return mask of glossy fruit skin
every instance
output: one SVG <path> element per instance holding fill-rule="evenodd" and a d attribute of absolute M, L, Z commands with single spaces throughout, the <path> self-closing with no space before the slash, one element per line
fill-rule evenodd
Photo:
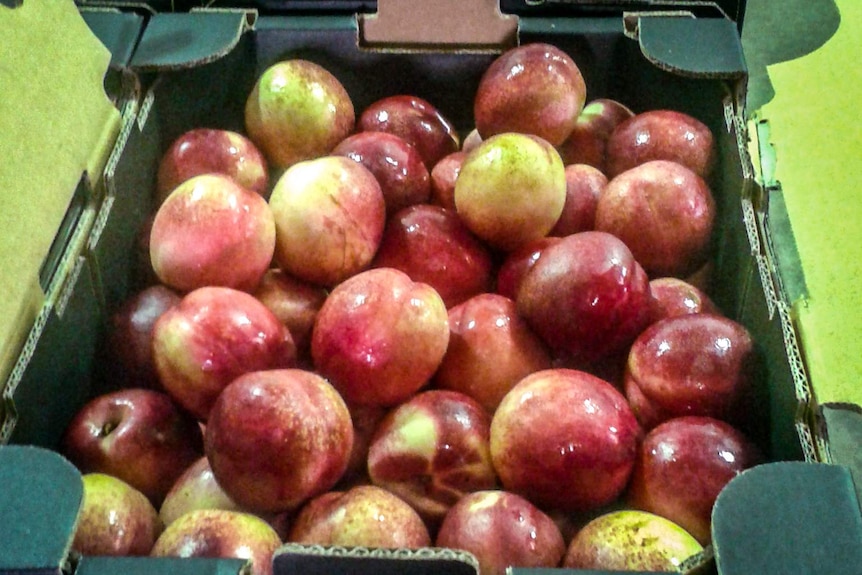
<path fill-rule="evenodd" d="M 492 279 L 493 263 L 491 251 L 465 226 L 456 213 L 431 204 L 421 204 L 401 209 L 389 218 L 371 267 L 385 267 L 397 269 L 405 273 L 414 281 L 428 284 L 438 292 L 448 309 L 478 294 L 490 290 Z"/>
<path fill-rule="evenodd" d="M 60 450 L 82 473 L 103 473 L 122 480 L 144 494 L 157 507 L 180 474 L 203 453 L 203 441 L 197 422 L 189 413 L 182 409 L 164 392 L 149 389 L 125 388 L 99 395 L 91 399 L 80 408 L 67 427 L 62 438 Z"/>
<path fill-rule="evenodd" d="M 151 557 L 177 557 L 181 558 L 200 557 L 248 559 L 251 564 L 249 571 L 250 575 L 272 575 L 272 556 L 282 542 L 277 532 L 264 520 L 254 515 L 239 511 L 216 509 L 202 509 L 188 512 L 169 525 L 157 540 L 150 553 Z"/>
<path fill-rule="evenodd" d="M 480 403 L 489 413 L 493 413 L 502 399 L 518 382 L 529 374 L 552 366 L 552 356 L 545 345 L 518 314 L 515 302 L 499 294 L 481 293 L 449 309 L 450 336 L 446 354 L 434 377 L 434 383 L 438 387 L 464 393 Z"/>
<path fill-rule="evenodd" d="M 349 136 L 343 140 L 332 150 L 332 154 L 346 156 L 364 165 L 375 177 L 380 185 L 386 203 L 387 213 L 391 214 L 406 207 L 427 202 L 430 196 L 431 186 L 430 175 L 419 152 L 403 138 L 392 133 L 363 131 Z"/>
<path fill-rule="evenodd" d="M 356 121 L 353 103 L 345 88 L 331 72 L 316 63 L 301 59 L 290 59 L 273 64 L 261 74 L 247 98 L 244 112 L 245 128 L 250 138 L 264 154 L 273 169 L 281 170 L 301 161 L 312 159 L 328 153 L 341 141 L 353 131 Z"/>
<path fill-rule="evenodd" d="M 484 72 L 474 97 L 474 114 L 477 130 L 483 139 L 505 132 L 516 132 L 536 135 L 556 146 L 561 144 L 571 132 L 584 105 L 586 96 L 586 86 L 579 68 L 570 56 L 555 46 L 543 43 L 530 43 L 513 48 L 500 55 Z"/>
<path fill-rule="evenodd" d="M 537 334 L 557 353 L 576 362 L 595 362 L 625 349 L 649 323 L 650 296 L 647 276 L 624 243 L 610 233 L 589 231 L 570 235 L 544 248 L 539 258 L 522 279 L 517 294 L 518 310 Z"/>
<path fill-rule="evenodd" d="M 311 350 L 315 369 L 328 378 L 350 404 L 393 406 L 405 400 L 427 384 L 439 365 L 448 344 L 449 333 L 447 312 L 443 300 L 434 288 L 421 282 L 415 282 L 404 273 L 393 268 L 373 268 L 349 278 L 334 288 L 320 310 L 312 335 Z"/>
<path fill-rule="evenodd" d="M 165 497 L 159 509 L 159 516 L 165 526 L 169 525 L 175 520 L 189 511 L 197 509 L 210 509 L 241 510 L 239 505 L 230 498 L 218 484 L 212 472 L 208 459 L 203 455 L 186 469 L 177 479 Z"/>
<path fill-rule="evenodd" d="M 252 295 L 259 300 L 286 326 L 297 349 L 297 363 L 309 362 L 311 332 L 318 312 L 329 292 L 324 288 L 299 279 L 274 266 L 268 270 Z"/>
<path fill-rule="evenodd" d="M 487 138 L 464 159 L 455 185 L 454 196 L 456 211 L 469 229 L 493 248 L 510 252 L 533 240 L 546 236 L 558 221 L 566 201 L 566 185 L 565 168 L 559 155 L 550 143 L 540 137 L 516 132 L 505 132 Z"/>
<path fill-rule="evenodd" d="M 113 476 L 100 473 L 87 473 L 82 476 L 83 486 L 83 499 L 71 549 L 83 554 L 93 556 L 144 556 L 149 554 L 153 545 L 164 528 L 153 505 L 145 495 L 127 483 Z"/>
<path fill-rule="evenodd" d="M 276 231 L 274 262 L 281 269 L 303 281 L 329 288 L 368 267 L 380 243 L 386 220 L 386 202 L 377 179 L 365 166 L 346 157 L 328 155 L 294 164 L 283 173 L 274 186 L 268 203 L 273 214 Z"/>
<path fill-rule="evenodd" d="M 150 230 L 149 249 L 151 264 L 160 282 L 180 292 L 188 292 L 201 287 L 222 286 L 247 291 L 253 290 L 271 263 L 275 247 L 276 229 L 267 201 L 260 195 L 242 187 L 224 174 L 203 174 L 185 181 L 168 196 L 157 210 Z"/>
<path fill-rule="evenodd" d="M 716 204 L 711 191 L 705 180 L 677 161 L 653 160 L 638 165 L 616 176 L 607 183 L 598 198 L 595 215 L 595 229 L 615 235 L 626 244 L 651 278 L 666 276 L 685 277 L 695 272 L 707 262 L 716 218 Z"/>
<path fill-rule="evenodd" d="M 478 559 L 480 575 L 503 575 L 509 567 L 557 567 L 565 552 L 565 543 L 557 526 L 551 518 L 528 500 L 516 494 L 500 490 L 484 490 L 465 495 L 448 512 L 436 536 L 435 546 L 460 549 L 470 552 Z"/>
<path fill-rule="evenodd" d="M 380 421 L 385 417 L 390 410 L 388 407 L 376 405 L 365 405 L 348 403 L 348 408 L 350 412 L 354 430 L 354 442 L 347 469 L 338 484 L 338 488 L 343 490 L 351 486 L 371 483 L 368 472 L 368 454 L 370 445 Z"/>
<path fill-rule="evenodd" d="M 689 115 L 675 110 L 649 110 L 633 116 L 618 124 L 609 137 L 607 143 L 606 175 L 611 178 L 631 168 L 649 161 L 658 160 L 666 160 L 681 163 L 703 178 L 709 177 L 716 161 L 716 153 L 713 133 L 704 123 Z"/>
<path fill-rule="evenodd" d="M 529 242 L 523 246 L 507 254 L 498 268 L 495 288 L 497 293 L 513 300 L 517 300 L 517 296 L 520 285 L 524 277 L 541 256 L 543 249 L 557 242 L 562 238 L 550 235 Z"/>
<path fill-rule="evenodd" d="M 367 547 L 416 549 L 429 546 L 431 542 L 430 534 L 419 515 L 402 499 L 382 488 L 371 485 L 360 485 L 344 491 L 331 491 L 320 495 L 309 501 L 299 512 L 287 537 L 289 541 L 312 545 L 359 546 Z"/>
<path fill-rule="evenodd" d="M 543 509 L 556 509 L 571 513 L 595 509 L 614 501 L 624 490 L 634 465 L 641 430 L 624 397 L 609 383 L 583 371 L 561 368 L 554 368 L 533 373 L 520 381 L 503 399 L 494 414 L 491 425 L 491 456 L 504 489 L 522 495 Z"/>
<path fill-rule="evenodd" d="M 158 168 L 156 190 L 156 204 L 159 205 L 178 185 L 194 176 L 210 173 L 221 173 L 230 177 L 239 185 L 263 196 L 267 193 L 269 182 L 269 170 L 264 156 L 246 136 L 229 130 L 206 128 L 195 128 L 180 135 L 169 147 L 163 155 Z"/>
<path fill-rule="evenodd" d="M 162 390 L 153 361 L 152 344 L 152 334 L 155 323 L 162 314 L 181 301 L 181 295 L 164 285 L 156 284 L 144 288 L 127 298 L 111 316 L 106 343 L 109 376 L 113 384 L 123 387 L 135 387 Z"/>
<path fill-rule="evenodd" d="M 361 114 L 357 122 L 357 131 L 385 132 L 397 135 L 414 147 L 422 158 L 428 172 L 443 157 L 458 150 L 461 146 L 457 132 L 452 124 L 439 109 L 426 99 L 411 94 L 399 94 L 385 97 L 370 104 Z"/>
<path fill-rule="evenodd" d="M 201 421 L 205 421 L 213 404 L 221 392 L 233 379 L 249 371 L 292 366 L 296 356 L 296 347 L 288 330 L 265 305 L 248 293 L 223 287 L 203 287 L 189 293 L 175 306 L 163 314 L 155 324 L 153 336 L 153 352 L 155 365 L 161 384 L 172 398 Z"/>
<path fill-rule="evenodd" d="M 566 164 L 586 164 L 596 168 L 607 176 L 606 155 L 607 141 L 616 126 L 634 115 L 631 109 L 620 102 L 612 99 L 598 98 L 587 103 L 578 117 L 572 132 L 558 148 L 563 159 Z"/>
<path fill-rule="evenodd" d="M 392 410 L 381 420 L 370 443 L 367 462 L 369 476 L 373 484 L 380 486 L 399 496 L 412 506 L 430 526 L 438 525 L 448 509 L 467 493 L 494 488 L 497 482 L 496 474 L 491 461 L 489 445 L 490 414 L 477 402 L 465 394 L 447 390 L 432 389 L 415 395 Z"/>
<path fill-rule="evenodd" d="M 622 510 L 606 513 L 590 521 L 578 531 L 570 541 L 562 566 L 569 569 L 584 569 L 629 571 L 634 570 L 664 572 L 676 572 L 684 561 L 703 550 L 702 545 L 686 531 L 674 523 L 657 515 L 637 510 Z"/>
<path fill-rule="evenodd" d="M 447 209 L 455 211 L 454 193 L 455 186 L 463 161 L 467 154 L 464 150 L 460 150 L 447 155 L 439 160 L 433 167 L 430 172 L 430 193 L 429 202 Z"/>
<path fill-rule="evenodd" d="M 595 216 L 599 198 L 601 193 L 608 182 L 606 176 L 598 169 L 586 164 L 569 164 L 565 166 L 566 182 L 566 198 L 563 210 L 553 229 L 549 232 L 550 236 L 562 237 L 584 231 L 589 231 L 595 229 Z"/>
<path fill-rule="evenodd" d="M 205 451 L 216 480 L 230 497 L 245 509 L 256 512 L 278 513 L 295 509 L 309 499 L 331 488 L 344 475 L 353 446 L 354 433 L 349 411 L 341 396 L 325 379 L 313 372 L 297 369 L 251 371 L 232 381 L 219 396 L 213 407 L 205 432 Z"/>
<path fill-rule="evenodd" d="M 711 541 L 710 525 L 712 508 L 719 493 L 727 483 L 742 471 L 762 462 L 762 454 L 755 444 L 737 429 L 725 422 L 708 417 L 686 416 L 671 419 L 650 430 L 644 438 L 638 452 L 636 463 L 625 498 L 632 507 L 659 515 L 676 523 L 705 545 Z"/>
<path fill-rule="evenodd" d="M 707 294 L 697 286 L 683 279 L 670 277 L 661 277 L 650 280 L 650 291 L 652 295 L 651 314 L 653 323 L 661 319 L 692 313 L 709 313 L 721 315 L 721 311 Z"/>
<path fill-rule="evenodd" d="M 630 347 L 624 380 L 624 388 L 630 404 L 643 427 L 648 430 L 669 418 L 686 415 L 709 416 L 739 424 L 746 423 L 752 408 L 748 403 L 753 385 L 757 359 L 754 342 L 748 330 L 741 324 L 723 316 L 705 313 L 679 315 L 658 321 L 642 332 Z"/>
<path fill-rule="evenodd" d="M 465 153 L 469 153 L 473 149 L 483 140 L 477 129 L 474 128 L 468 132 L 463 141 L 461 147 L 461 151 Z"/>

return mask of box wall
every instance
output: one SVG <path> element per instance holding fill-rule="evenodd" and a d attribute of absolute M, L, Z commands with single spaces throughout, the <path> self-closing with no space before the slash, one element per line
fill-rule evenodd
<path fill-rule="evenodd" d="M 104 317 L 94 284 L 90 262 L 82 256 L 75 261 L 65 291 L 55 305 L 44 309 L 37 321 L 38 339 L 32 343 L 33 349 L 25 348 L 25 353 L 33 352 L 11 395 L 14 426 L 9 442 L 50 447 L 56 446 L 67 423 L 91 393 L 90 384 L 94 366 L 95 353 L 102 336 Z"/>

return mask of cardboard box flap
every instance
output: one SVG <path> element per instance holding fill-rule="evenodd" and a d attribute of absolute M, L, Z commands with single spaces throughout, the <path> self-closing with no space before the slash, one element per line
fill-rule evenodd
<path fill-rule="evenodd" d="M 629 570 L 621 571 L 617 570 L 609 571 L 604 570 L 582 569 L 543 568 L 511 567 L 506 570 L 506 575 L 620 575 L 624 573 L 627 575 L 655 575 L 656 571 L 641 571 Z"/>
<path fill-rule="evenodd" d="M 741 28 L 746 8 L 746 0 L 715 0 L 711 2 L 703 1 L 688 1 L 682 0 L 675 2 L 666 1 L 628 0 L 500 0 L 501 9 L 507 13 L 527 15 L 531 14 L 564 15 L 571 12 L 573 6 L 580 6 L 584 5 L 596 8 L 607 7 L 633 7 L 630 9 L 638 9 L 658 7 L 659 9 L 676 6 L 691 5 L 712 5 L 718 8 Z"/>
<path fill-rule="evenodd" d="M 807 56 L 768 67 L 769 77 L 775 89 L 775 98 L 756 113 L 756 121 L 769 123 L 761 145 L 761 180 L 771 202 L 780 188 L 780 211 L 770 206 L 769 212 L 782 217 L 769 217 L 765 223 L 773 245 L 770 253 L 785 285 L 783 295 L 791 309 L 816 403 L 845 403 L 862 406 L 859 351 L 862 340 L 862 315 L 854 312 L 862 295 L 858 278 L 862 272 L 862 246 L 859 223 L 862 213 L 858 196 L 860 167 L 859 145 L 862 141 L 862 126 L 848 118 L 855 118 L 862 82 L 862 68 L 851 64 L 862 32 L 862 4 L 845 0 L 841 5 L 841 24 L 833 36 L 820 48 Z M 782 259 L 788 245 L 794 247 L 795 257 Z"/>
<path fill-rule="evenodd" d="M 216 10 L 210 9 L 185 13 L 159 13 L 150 18 L 130 63 L 133 68 L 142 71 L 158 71 L 188 68 L 213 61 L 229 53 L 238 43 L 243 33 L 254 25 L 255 12 L 243 10 Z"/>
<path fill-rule="evenodd" d="M 749 469 L 731 480 L 717 498 L 712 514 L 712 532 L 716 565 L 720 575 L 784 575 L 788 573 L 828 573 L 832 575 L 857 575 L 862 564 L 862 519 L 851 476 L 847 468 L 822 463 L 781 462 L 765 464 Z"/>
<path fill-rule="evenodd" d="M 772 257 L 780 295 L 789 303 L 798 301 L 806 296 L 807 290 L 798 251 L 793 234 L 786 201 L 780 185 L 775 179 L 775 172 L 777 159 L 776 151 L 771 138 L 769 122 L 755 118 L 749 122 L 751 138 L 752 156 L 755 160 L 754 166 L 762 191 L 761 203 L 764 204 L 761 210 L 763 232 Z"/>
<path fill-rule="evenodd" d="M 468 552 L 445 548 L 397 549 L 304 545 L 293 543 L 286 543 L 275 552 L 273 559 L 273 575 L 288 575 L 299 573 L 306 575 L 331 575 L 335 573 L 349 573 L 353 575 L 435 575 L 441 573 L 448 575 L 476 575 L 479 570 L 478 560 Z"/>
<path fill-rule="evenodd" d="M 815 51 L 832 37 L 838 28 L 841 18 L 833 1 L 783 0 L 781 10 L 776 10 L 773 2 L 751 2 L 745 16 L 746 25 L 742 29 L 742 39 L 750 72 L 748 95 L 749 110 L 756 111 L 776 96 L 767 71 L 768 66 L 781 62 L 793 60 Z"/>
<path fill-rule="evenodd" d="M 0 168 L 0 186 L 3 190 L 4 204 L 0 219 L 0 291 L 4 296 L 0 301 L 0 381 L 4 381 L 39 310 L 51 292 L 46 284 L 54 275 L 54 270 L 43 271 L 43 264 L 53 244 L 62 250 L 66 238 L 57 238 L 58 229 L 75 229 L 76 214 L 66 221 L 71 208 L 80 212 L 91 200 L 92 191 L 81 192 L 82 174 L 86 174 L 86 188 L 97 188 L 106 161 L 119 131 L 120 115 L 104 91 L 103 82 L 111 55 L 87 27 L 73 2 L 43 2 L 28 0 L 13 8 L 0 5 L 0 35 L 3 39 L 3 65 L 0 69 L 0 83 L 3 87 L 3 96 L 0 100 L 0 153 L 6 159 Z"/>
<path fill-rule="evenodd" d="M 146 17 L 142 14 L 134 12 L 128 12 L 113 8 L 90 7 L 82 6 L 80 10 L 82 18 L 93 32 L 111 53 L 111 66 L 119 68 L 127 67 L 130 63 L 131 58 L 143 29 Z"/>
<path fill-rule="evenodd" d="M 642 51 L 646 58 L 661 69 L 680 75 L 719 78 L 739 78 L 747 72 L 740 39 L 734 22 L 726 18 L 690 18 L 683 15 L 664 15 L 660 13 L 646 13 L 627 19 L 628 26 L 637 26 L 629 32 L 637 37 Z"/>
<path fill-rule="evenodd" d="M 59 573 L 65 565 L 83 497 L 83 483 L 78 470 L 58 453 L 42 448 L 23 446 L 1 446 L 0 451 L 0 513 L 3 525 L 0 541 L 0 572 L 11 570 L 30 573 Z"/>
<path fill-rule="evenodd" d="M 819 412 L 824 425 L 827 438 L 828 450 L 826 461 L 843 466 L 850 470 L 856 488 L 857 498 L 862 504 L 862 448 L 862 408 L 852 404 L 828 403 L 820 406 Z"/>
<path fill-rule="evenodd" d="M 255 8 L 265 13 L 283 13 L 304 14 L 313 13 L 317 14 L 323 12 L 330 14 L 340 13 L 345 14 L 351 14 L 372 12 L 376 10 L 377 0 L 253 0 L 245 0 L 244 5 Z"/>
<path fill-rule="evenodd" d="M 228 5 L 235 8 L 244 8 L 258 11 L 262 14 L 305 15 L 333 14 L 352 15 L 359 13 L 375 12 L 378 0 L 233 0 L 229 2 L 208 2 L 200 0 L 142 0 L 156 12 L 182 12 L 189 11 L 212 5 L 216 7 Z M 76 0 L 82 5 L 91 5 L 104 0 Z M 108 0 L 111 5 L 116 4 L 116 0 Z"/>
<path fill-rule="evenodd" d="M 75 575 L 114 575 L 118 574 L 129 575 L 162 575 L 168 573 L 172 575 L 236 575 L 250 573 L 247 561 L 239 559 L 193 557 L 192 558 L 156 557 L 132 557 L 84 556 L 78 561 L 75 571 Z"/>

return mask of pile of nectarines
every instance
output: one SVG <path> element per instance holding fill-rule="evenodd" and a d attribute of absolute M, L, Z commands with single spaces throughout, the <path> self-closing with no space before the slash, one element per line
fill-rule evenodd
<path fill-rule="evenodd" d="M 328 545 L 414 548 L 434 545 L 471 551 L 486 575 L 503 573 L 507 566 L 671 569 L 709 543 L 711 505 L 727 480 L 762 457 L 744 433 L 754 377 L 754 345 L 745 327 L 723 315 L 710 299 L 707 275 L 717 207 L 708 181 L 716 163 L 713 135 L 701 121 L 672 109 L 635 112 L 613 99 L 586 100 L 586 84 L 573 58 L 550 44 L 522 44 L 498 57 L 481 78 L 474 102 L 475 125 L 454 127 L 432 103 L 414 94 L 391 94 L 358 111 L 336 76 L 307 59 L 278 61 L 259 77 L 245 104 L 245 135 L 208 127 L 190 129 L 167 147 L 158 170 L 155 213 L 143 236 L 152 283 L 137 290 L 113 316 L 107 346 L 115 391 L 93 398 L 69 425 L 61 449 L 86 475 L 88 520 L 80 524 L 74 547 L 84 553 L 243 556 L 253 558 L 256 572 L 267 572 L 272 551 L 283 541 Z M 123 538 L 94 518 L 100 509 L 129 517 Z M 134 496 L 105 496 L 107 481 L 96 474 L 111 476 Z"/>

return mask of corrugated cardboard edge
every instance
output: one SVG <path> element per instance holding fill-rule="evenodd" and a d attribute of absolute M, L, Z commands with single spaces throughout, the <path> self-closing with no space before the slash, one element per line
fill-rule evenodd
<path fill-rule="evenodd" d="M 818 408 L 818 445 L 824 461 L 846 467 L 850 472 L 854 482 L 858 500 L 862 503 L 862 444 L 862 407 L 854 404 L 844 403 L 825 403 Z"/>
<path fill-rule="evenodd" d="M 806 368 L 802 347 L 794 322 L 793 302 L 804 300 L 805 282 L 800 268 L 792 267 L 793 262 L 799 262 L 792 237 L 784 236 L 791 231 L 788 225 L 776 227 L 776 219 L 780 219 L 783 214 L 777 213 L 780 189 L 774 177 L 775 152 L 769 137 L 768 123 L 755 111 L 747 119 L 749 140 L 741 143 L 750 159 L 753 171 L 751 175 L 752 189 L 751 195 L 753 204 L 750 236 L 759 238 L 758 263 L 767 299 L 771 308 L 770 317 L 777 315 L 776 319 L 780 324 L 795 392 L 798 402 L 795 424 L 804 459 L 810 462 L 825 461 L 818 443 L 817 424 L 810 415 L 814 401 L 810 380 Z"/>
<path fill-rule="evenodd" d="M 75 575 L 160 575 L 164 574 L 177 575 L 253 575 L 251 563 L 245 559 L 223 558 L 188 557 L 164 557 L 130 556 L 119 557 L 107 556 L 80 556 L 76 562 L 74 571 Z"/>
<path fill-rule="evenodd" d="M 857 38 L 858 19 L 843 18 L 837 7 L 859 11 L 857 4 L 824 2 L 798 7 L 799 11 L 786 24 L 791 31 L 810 26 L 812 34 L 801 42 L 789 43 L 785 30 L 774 39 L 767 33 L 743 35 L 759 65 L 776 64 L 767 70 L 778 87 L 792 88 L 776 94 L 773 102 L 762 99 L 757 104 L 766 106 L 751 112 L 752 153 L 757 157 L 758 181 L 762 188 L 764 206 L 762 224 L 768 260 L 775 270 L 776 289 L 788 341 L 796 348 L 798 368 L 810 390 L 803 417 L 807 423 L 813 460 L 832 462 L 853 467 L 859 484 L 860 465 L 857 444 L 848 450 L 847 438 L 851 419 L 861 417 L 855 376 L 860 364 L 854 345 L 856 332 L 851 300 L 841 301 L 841 281 L 832 280 L 832 270 L 840 266 L 836 278 L 852 278 L 857 258 L 838 242 L 831 246 L 817 238 L 842 237 L 852 221 L 854 186 L 843 176 L 853 172 L 852 138 L 841 139 L 847 128 L 840 124 L 816 125 L 820 105 L 809 96 L 835 90 L 828 113 L 832 116 L 853 108 L 853 74 L 839 58 Z M 776 15 L 754 12 L 753 17 L 767 32 L 784 26 Z M 812 142 L 822 150 L 837 146 L 827 152 L 808 153 Z M 833 441 L 840 442 L 834 458 Z M 827 175 L 810 176 L 832 169 Z M 812 79 L 795 83 L 802 76 Z M 835 199 L 848 198 L 839 204 Z"/>
<path fill-rule="evenodd" d="M 85 86 L 69 94 L 91 93 L 87 110 L 96 117 L 89 118 L 94 124 L 85 143 L 81 135 L 68 134 L 57 146 L 65 159 L 56 166 L 72 165 L 71 154 L 80 157 L 80 164 L 71 168 L 75 173 L 65 175 L 65 180 L 80 182 L 83 174 L 86 189 L 74 209 L 81 211 L 75 214 L 66 231 L 67 237 L 55 237 L 53 243 L 60 242 L 56 267 L 45 274 L 47 285 L 39 285 L 39 273 L 35 270 L 21 270 L 25 277 L 13 278 L 28 296 L 20 303 L 17 313 L 10 313 L 5 319 L 12 322 L 3 336 L 0 375 L 4 413 L 0 413 L 0 441 L 7 441 L 11 427 L 10 418 L 15 416 L 11 398 L 19 377 L 17 373 L 29 358 L 28 354 L 52 313 L 62 313 L 63 291 L 78 268 L 78 259 L 84 250 L 102 192 L 104 167 L 124 119 L 100 83 L 95 86 Z M 52 30 L 60 27 L 71 35 L 64 39 L 70 58 L 86 59 L 89 72 L 101 71 L 101 79 L 107 74 L 111 55 L 90 32 L 74 5 L 30 2 L 16 9 L 0 8 L 13 23 L 21 21 L 24 13 L 15 14 L 14 10 L 35 10 L 34 22 L 48 22 Z M 68 122 L 55 125 L 35 116 L 24 120 L 56 130 L 70 130 L 81 121 L 81 115 L 70 114 Z M 79 142 L 87 147 L 81 151 L 70 150 L 71 142 Z M 71 185 L 68 192 L 71 197 L 78 193 Z M 42 75 L 50 75 L 51 67 L 47 65 Z M 30 150 L 30 153 L 40 153 L 44 150 Z M 26 176 L 22 181 L 32 184 Z"/>
<path fill-rule="evenodd" d="M 159 13 L 150 18 L 130 63 L 133 69 L 140 72 L 165 71 L 190 68 L 208 63 L 223 57 L 234 49 L 245 32 L 254 28 L 258 13 L 254 10 L 236 9 L 214 9 L 210 8 L 183 13 Z"/>
<path fill-rule="evenodd" d="M 391 562 L 392 568 L 391 575 L 400 572 L 399 566 L 408 563 L 430 562 L 429 565 L 434 565 L 435 572 L 440 569 L 438 561 L 451 561 L 463 568 L 465 573 L 479 573 L 479 563 L 474 555 L 462 550 L 439 547 L 426 547 L 413 549 L 399 548 L 374 548 L 358 546 L 354 547 L 314 545 L 310 545 L 288 542 L 278 549 L 273 556 L 274 574 L 291 573 L 290 568 L 294 567 L 293 562 L 298 559 L 303 560 L 320 561 L 322 572 L 333 566 L 331 560 L 344 560 L 353 562 L 357 565 L 366 560 L 375 560 L 377 566 L 381 564 L 378 560 L 382 560 L 384 564 Z M 383 572 L 379 575 L 389 575 Z"/>
<path fill-rule="evenodd" d="M 626 12 L 623 20 L 626 34 L 638 41 L 644 57 L 658 68 L 681 76 L 711 78 L 743 78 L 747 73 L 741 43 L 738 39 L 736 23 L 727 18 L 696 18 L 688 9 L 674 11 Z M 737 52 L 709 49 L 715 45 L 729 46 L 734 39 L 739 45 Z"/>

